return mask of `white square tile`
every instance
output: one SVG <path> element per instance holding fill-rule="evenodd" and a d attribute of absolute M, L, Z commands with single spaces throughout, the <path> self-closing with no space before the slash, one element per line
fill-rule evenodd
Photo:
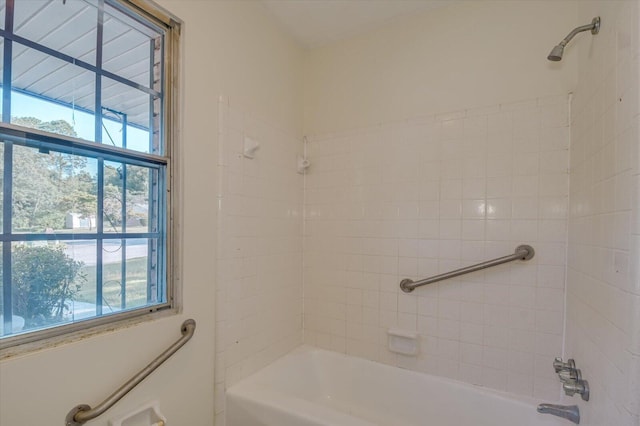
<path fill-rule="evenodd" d="M 444 339 L 456 340 L 457 341 L 459 340 L 460 332 L 460 323 L 459 321 L 443 319 L 438 319 L 437 324 L 437 336 Z"/>
<path fill-rule="evenodd" d="M 540 197 L 539 202 L 539 214 L 541 219 L 567 219 L 568 204 L 566 196 L 561 196 L 559 197 Z"/>
<path fill-rule="evenodd" d="M 486 161 L 484 155 L 479 155 L 477 156 L 467 157 L 462 160 L 462 175 L 465 180 L 471 178 L 482 178 L 486 176 Z"/>
<path fill-rule="evenodd" d="M 485 244 L 483 236 L 477 241 L 463 241 L 461 245 L 461 258 L 466 261 L 481 261 L 485 260 Z M 463 235 L 464 233 L 464 225 L 465 221 L 463 221 Z M 485 223 L 482 221 L 477 221 L 483 224 Z M 481 229 L 484 230 L 484 225 Z"/>
<path fill-rule="evenodd" d="M 459 374 L 460 380 L 476 385 L 482 385 L 482 367 L 478 365 L 474 365 L 462 363 L 460 363 L 460 367 Z"/>
<path fill-rule="evenodd" d="M 525 395 L 549 394 L 548 382 L 534 381 L 534 353 L 542 357 L 558 347 L 557 325 L 565 307 L 556 301 L 559 293 L 563 301 L 569 207 L 567 163 L 570 133 L 568 127 L 551 127 L 561 122 L 551 115 L 563 108 L 562 119 L 567 119 L 567 100 L 534 100 L 429 118 L 321 138 L 312 156 L 317 174 L 307 176 L 305 235 L 305 328 L 315 344 L 409 368 L 462 379 Z M 572 213 L 583 215 L 594 205 L 599 217 L 573 228 L 587 246 L 598 240 L 610 247 L 615 240 L 624 244 L 625 221 L 616 219 L 605 207 L 621 205 L 626 181 L 609 175 L 607 183 L 600 183 L 597 193 L 583 185 L 572 198 Z M 531 243 L 537 254 L 531 262 L 517 262 L 420 288 L 410 295 L 399 292 L 398 283 L 402 277 L 421 278 L 507 254 L 519 243 Z M 385 328 L 391 325 L 417 329 L 422 335 L 422 355 L 414 360 L 399 358 L 375 345 L 386 340 Z M 613 271 L 625 270 L 623 257 L 610 254 L 610 261 L 591 265 L 586 274 L 620 282 Z M 597 167 L 576 165 L 585 178 L 615 172 L 618 158 L 613 149 Z M 260 211 L 262 191 L 269 188 L 250 182 L 256 204 L 249 211 Z M 589 149 L 595 152 L 595 140 L 588 143 L 574 158 L 585 158 Z M 597 253 L 586 251 L 577 264 L 589 265 Z M 255 232 L 274 225 L 272 221 L 256 223 Z M 262 243 L 261 253 L 269 255 L 272 245 Z M 275 197 L 287 197 L 288 191 L 274 190 Z M 330 282 L 344 291 L 326 291 Z M 517 358 L 523 366 L 519 371 L 510 360 Z M 342 153 L 345 144 L 352 154 Z M 363 346 L 365 340 L 376 349 Z"/>
<path fill-rule="evenodd" d="M 548 151 L 540 153 L 540 172 L 542 175 L 547 174 L 567 174 L 569 165 L 569 155 L 568 150 L 558 150 L 554 151 Z"/>
<path fill-rule="evenodd" d="M 502 390 L 506 390 L 507 380 L 507 376 L 505 375 L 503 370 L 484 367 L 482 370 L 482 385 L 493 389 Z"/>
<path fill-rule="evenodd" d="M 514 160 L 512 154 L 509 152 L 502 153 L 494 154 L 488 156 L 486 166 L 486 177 L 501 177 L 510 176 L 513 174 Z"/>
<path fill-rule="evenodd" d="M 467 343 L 462 343 L 459 345 L 460 353 L 460 362 L 465 364 L 476 365 L 482 365 L 483 349 L 482 345 L 478 345 Z"/>
<path fill-rule="evenodd" d="M 414 294 L 398 294 L 398 310 L 402 313 L 417 314 L 418 310 L 418 297 Z"/>
<path fill-rule="evenodd" d="M 483 320 L 483 305 L 481 304 L 481 300 L 477 300 L 474 302 L 464 302 L 460 303 L 460 317 L 461 321 L 465 322 L 470 323 L 482 324 Z"/>
<path fill-rule="evenodd" d="M 420 220 L 419 223 L 419 238 L 423 239 L 438 238 L 439 234 L 439 220 Z"/>
<path fill-rule="evenodd" d="M 438 313 L 438 299 L 434 297 L 418 297 L 417 302 L 417 306 L 419 315 L 431 317 L 437 317 Z"/>
<path fill-rule="evenodd" d="M 458 240 L 440 240 L 439 245 L 438 257 L 441 259 L 460 259 L 461 253 L 461 242 Z"/>
<path fill-rule="evenodd" d="M 486 220 L 486 239 L 496 241 L 506 241 L 510 240 L 511 232 L 511 221 L 507 220 L 499 220 Z"/>
<path fill-rule="evenodd" d="M 440 208 L 439 217 L 449 219 L 460 219 L 462 216 L 462 201 L 459 199 L 445 199 L 440 201 Z"/>
<path fill-rule="evenodd" d="M 509 314 L 511 328 L 513 329 L 530 330 L 528 331 L 537 330 L 536 321 L 536 311 L 532 309 L 527 306 L 523 307 L 517 308 L 511 308 Z M 528 305 L 530 303 L 524 303 L 524 305 Z"/>
<path fill-rule="evenodd" d="M 463 178 L 462 197 L 464 199 L 475 199 L 482 198 L 486 197 L 486 182 L 485 178 L 468 178 L 464 179 Z"/>
<path fill-rule="evenodd" d="M 509 328 L 505 327 L 493 326 L 485 326 L 483 329 L 483 345 L 488 348 L 500 348 L 505 349 L 509 347 L 509 338 L 508 340 L 509 332 Z"/>
<path fill-rule="evenodd" d="M 417 276 L 418 272 L 418 261 L 417 257 L 400 257 L 398 260 L 398 274 L 402 276 L 407 276 L 412 277 Z"/>
<path fill-rule="evenodd" d="M 512 196 L 512 178 L 509 176 L 506 177 L 491 177 L 487 178 L 487 189 L 486 193 L 488 198 L 504 198 Z"/>
<path fill-rule="evenodd" d="M 512 202 L 512 217 L 515 219 L 538 219 L 539 215 L 538 210 L 539 202 L 538 198 L 534 197 L 516 197 L 511 200 Z"/>
<path fill-rule="evenodd" d="M 397 326 L 403 330 L 416 331 L 417 329 L 417 316 L 415 313 L 411 313 L 399 312 L 398 315 Z"/>
<path fill-rule="evenodd" d="M 461 220 L 451 220 L 439 219 L 439 232 L 438 236 L 442 239 L 460 239 L 461 235 L 462 228 L 461 224 Z"/>
<path fill-rule="evenodd" d="M 546 174 L 540 176 L 539 181 L 539 191 L 540 195 L 544 197 L 551 196 L 565 196 L 568 192 L 568 174 Z"/>
<path fill-rule="evenodd" d="M 516 152 L 514 155 L 514 175 L 535 176 L 540 173 L 539 162 L 540 164 L 540 154 L 536 152 Z"/>
<path fill-rule="evenodd" d="M 538 197 L 540 190 L 540 184 L 536 176 L 514 176 L 512 183 L 512 197 Z M 561 195 L 566 195 L 566 191 Z"/>
<path fill-rule="evenodd" d="M 486 221 L 482 220 L 468 220 L 464 219 L 466 220 L 462 220 L 462 226 L 461 237 L 463 240 L 467 240 L 484 241 L 485 233 Z M 474 256 L 474 260 L 480 260 L 478 256 Z"/>
<path fill-rule="evenodd" d="M 462 217 L 466 219 L 483 219 L 486 217 L 487 203 L 484 199 L 465 199 L 462 203 Z"/>
<path fill-rule="evenodd" d="M 418 331 L 421 335 L 429 337 L 427 338 L 423 338 L 422 352 L 431 353 L 436 353 L 437 349 L 438 325 L 438 321 L 436 317 L 431 317 L 419 315 L 417 319 Z M 425 350 L 424 345 L 424 344 L 429 343 L 430 346 L 434 348 L 432 352 L 429 352 L 428 346 Z"/>
<path fill-rule="evenodd" d="M 507 385 L 506 390 L 517 395 L 533 396 L 534 381 L 533 376 L 529 375 L 520 374 L 514 373 L 510 373 L 507 378 Z"/>
<path fill-rule="evenodd" d="M 504 349 L 484 347 L 483 346 L 482 365 L 485 367 L 496 369 L 503 369 L 507 365 L 508 359 L 508 351 Z"/>
<path fill-rule="evenodd" d="M 484 340 L 483 326 L 479 324 L 475 323 L 470 323 L 462 322 L 460 326 L 460 341 L 480 346 L 483 344 Z"/>
<path fill-rule="evenodd" d="M 511 218 L 512 204 L 512 200 L 509 198 L 494 198 L 486 200 L 486 217 L 489 219 L 507 219 Z"/>
<path fill-rule="evenodd" d="M 445 179 L 440 182 L 440 200 L 458 199 L 462 199 L 462 179 Z"/>
<path fill-rule="evenodd" d="M 445 319 L 459 321 L 461 316 L 460 315 L 461 305 L 460 307 L 460 302 L 452 300 L 440 299 L 438 302 L 438 317 Z"/>
<path fill-rule="evenodd" d="M 418 257 L 419 249 L 419 240 L 414 238 L 415 239 L 403 239 L 399 240 L 398 245 L 398 255 L 401 257 Z"/>
<path fill-rule="evenodd" d="M 563 312 L 537 311 L 535 317 L 535 327 L 536 331 L 543 333 L 554 334 L 562 334 L 564 325 L 563 323 L 564 317 Z"/>

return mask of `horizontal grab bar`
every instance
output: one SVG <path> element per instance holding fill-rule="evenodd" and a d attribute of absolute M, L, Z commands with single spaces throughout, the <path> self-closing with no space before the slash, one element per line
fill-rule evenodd
<path fill-rule="evenodd" d="M 100 404 L 93 408 L 86 404 L 82 404 L 75 407 L 67 414 L 65 421 L 65 426 L 80 426 L 104 413 L 162 364 L 190 340 L 194 334 L 196 326 L 195 320 L 191 319 L 186 319 L 181 326 L 182 337 L 178 340 L 144 368 Z"/>
<path fill-rule="evenodd" d="M 403 279 L 400 283 L 400 288 L 406 293 L 410 293 L 416 288 L 425 285 L 455 277 L 509 262 L 516 260 L 529 260 L 534 257 L 535 251 L 530 245 L 519 245 L 513 254 L 459 269 L 414 282 L 412 279 Z"/>

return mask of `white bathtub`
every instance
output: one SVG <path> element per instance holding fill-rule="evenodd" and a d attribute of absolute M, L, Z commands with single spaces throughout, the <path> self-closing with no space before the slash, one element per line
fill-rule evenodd
<path fill-rule="evenodd" d="M 537 401 L 521 398 L 514 398 L 505 394 L 451 380 L 409 371 L 332 352 L 302 346 L 227 390 L 226 426 L 370 426 L 374 425 L 401 426 L 569 426 L 571 422 L 535 412 Z"/>

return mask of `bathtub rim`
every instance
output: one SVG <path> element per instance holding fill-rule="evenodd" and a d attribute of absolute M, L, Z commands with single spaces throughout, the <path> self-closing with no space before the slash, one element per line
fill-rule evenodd
<path fill-rule="evenodd" d="M 444 386 L 451 386 L 482 394 L 487 394 L 501 401 L 507 401 L 511 403 L 516 403 L 528 406 L 535 410 L 538 404 L 543 402 L 558 403 L 562 403 L 560 392 L 560 388 L 558 388 L 558 398 L 554 400 L 541 400 L 532 396 L 519 395 L 506 391 L 495 389 L 478 384 L 469 383 L 461 380 L 409 369 L 340 352 L 325 349 L 303 343 L 284 354 L 248 376 L 241 379 L 229 387 L 225 389 L 225 395 L 236 393 L 245 386 L 249 385 L 253 386 L 259 384 L 254 381 L 252 384 L 251 379 L 259 378 L 259 375 L 270 368 L 274 368 L 278 365 L 284 363 L 289 358 L 293 356 L 317 353 L 324 354 L 330 357 L 344 358 L 348 362 L 361 362 L 368 365 L 373 365 L 374 368 L 382 368 L 390 370 L 396 370 L 402 374 L 418 375 L 419 377 L 431 380 Z"/>

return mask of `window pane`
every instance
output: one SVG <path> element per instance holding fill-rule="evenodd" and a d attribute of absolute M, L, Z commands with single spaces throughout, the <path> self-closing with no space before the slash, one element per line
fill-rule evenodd
<path fill-rule="evenodd" d="M 4 67 L 4 63 L 3 59 L 4 55 L 4 37 L 0 37 L 0 121 L 2 121 L 3 101 L 2 102 L 3 94 L 2 96 L 3 90 L 3 83 Z M 0 22 L 4 22 L 4 18 L 0 18 Z"/>
<path fill-rule="evenodd" d="M 81 284 L 86 279 L 82 272 L 83 262 L 70 255 L 66 244 L 60 244 L 49 242 L 39 242 L 25 243 L 19 242 L 12 244 L 12 299 L 13 315 L 17 316 L 24 320 L 24 330 L 30 330 L 48 327 L 71 321 L 73 317 L 73 302 Z"/>
<path fill-rule="evenodd" d="M 4 335 L 4 284 L 3 275 L 4 263 L 2 259 L 3 247 L 4 244 L 0 244 L 0 337 Z"/>
<path fill-rule="evenodd" d="M 149 274 L 148 239 L 138 239 L 134 240 L 127 240 L 127 252 L 132 254 L 127 256 L 126 267 L 126 304 L 127 308 L 133 308 L 164 301 L 162 294 L 156 294 L 154 298 L 148 294 L 149 288 L 150 278 Z"/>
<path fill-rule="evenodd" d="M 13 42 L 12 97 L 12 123 L 60 134 L 78 137 L 91 141 L 95 140 L 94 106 L 95 102 L 95 79 L 94 74 L 79 67 Z"/>
<path fill-rule="evenodd" d="M 126 270 L 123 275 L 122 258 L 127 255 L 126 244 L 125 240 L 105 240 L 103 244 L 103 284 L 102 289 L 103 305 L 103 314 L 113 313 L 123 309 L 126 305 L 126 281 L 121 278 L 126 275 Z"/>
<path fill-rule="evenodd" d="M 152 96 L 139 90 L 104 77 L 102 83 L 103 129 L 102 143 L 120 147 L 125 146 L 130 149 L 142 152 L 150 152 L 150 140 L 151 118 L 150 112 Z"/>
<path fill-rule="evenodd" d="M 4 154 L 5 142 L 0 140 L 0 234 L 4 233 L 4 213 L 3 215 L 4 209 Z M 1 257 L 0 260 L 1 263 Z"/>
<path fill-rule="evenodd" d="M 65 248 L 66 255 L 81 263 L 80 271 L 74 282 L 77 290 L 70 304 L 70 318 L 74 321 L 80 320 L 96 316 L 96 300 L 97 256 L 96 241 L 84 240 L 66 241 Z"/>
<path fill-rule="evenodd" d="M 17 0 L 15 4 L 14 32 L 27 39 L 88 63 L 95 65 L 96 56 L 95 51 L 97 36 L 97 10 L 95 1 L 72 0 L 64 2 L 60 0 Z"/>
<path fill-rule="evenodd" d="M 126 114 L 122 114 L 118 112 L 110 110 L 106 108 L 102 108 L 102 142 L 108 145 L 119 147 L 126 147 L 128 129 L 126 119 Z"/>
<path fill-rule="evenodd" d="M 146 167 L 128 164 L 105 161 L 104 166 L 104 223 L 103 227 L 105 233 L 136 232 L 157 232 L 158 228 L 157 204 L 149 202 L 149 189 L 153 179 L 157 182 L 158 176 L 157 170 Z M 158 195 L 157 191 L 153 199 L 157 201 Z"/>
<path fill-rule="evenodd" d="M 103 297 L 105 308 L 102 313 L 114 312 L 125 309 L 130 309 L 148 305 L 151 299 L 148 293 L 150 282 L 149 278 L 148 239 L 142 238 L 138 239 L 114 240 L 105 240 L 103 259 L 104 264 L 103 273 Z"/>
<path fill-rule="evenodd" d="M 14 144 L 13 153 L 13 213 L 12 230 L 17 233 L 78 233 L 95 232 L 95 219 L 97 211 L 96 179 L 97 163 L 95 159 L 80 156 L 46 151 Z"/>
<path fill-rule="evenodd" d="M 5 28 L 5 22 L 6 4 L 6 0 L 0 0 L 0 28 L 3 29 Z"/>
<path fill-rule="evenodd" d="M 127 214 L 126 229 L 127 232 L 148 232 L 156 227 L 151 224 L 149 218 L 149 209 L 150 211 L 149 196 L 150 180 L 151 176 L 158 174 L 155 170 L 139 166 L 129 165 L 126 168 L 127 172 L 126 176 L 127 188 L 127 203 L 126 216 Z"/>
<path fill-rule="evenodd" d="M 143 86 L 151 88 L 153 84 L 152 79 L 155 53 L 154 40 L 160 38 L 160 34 L 108 5 L 105 5 L 103 37 L 103 65 L 104 69 Z"/>
<path fill-rule="evenodd" d="M 104 191 L 103 214 L 103 232 L 108 233 L 118 233 L 123 232 L 123 224 L 125 215 L 123 210 L 124 200 L 123 184 L 124 180 L 124 164 L 104 161 Z"/>

